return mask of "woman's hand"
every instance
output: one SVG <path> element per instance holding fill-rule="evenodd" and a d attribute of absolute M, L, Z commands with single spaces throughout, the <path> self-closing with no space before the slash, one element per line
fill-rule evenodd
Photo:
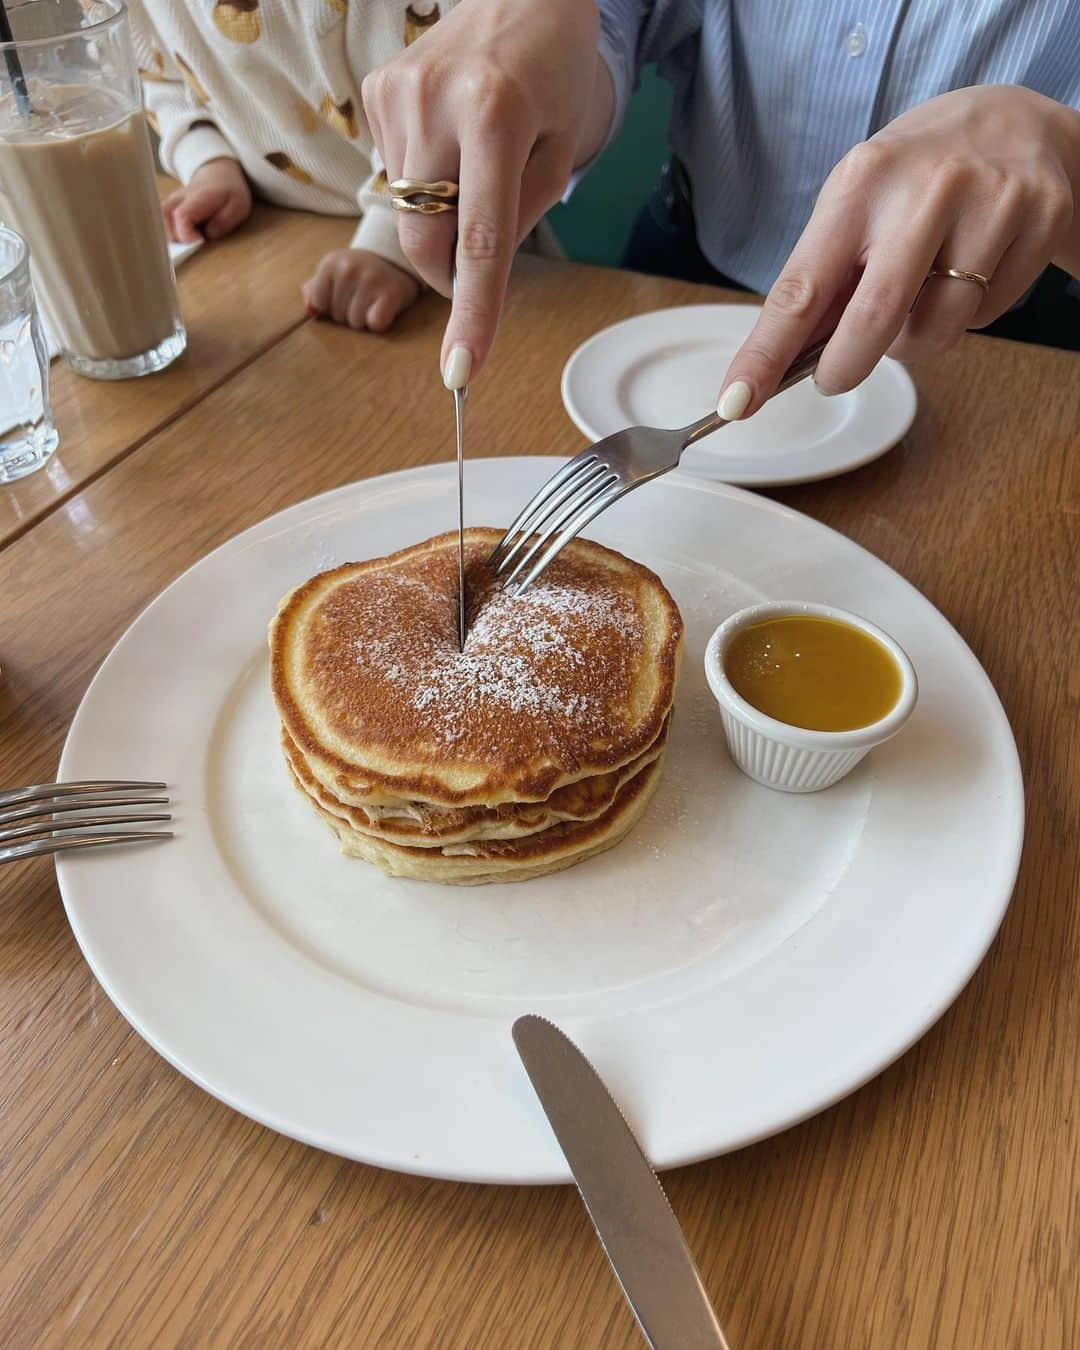
<path fill-rule="evenodd" d="M 364 80 L 362 92 L 367 119 L 390 181 L 403 177 L 460 182 L 457 214 L 399 216 L 399 234 L 404 253 L 426 282 L 449 295 L 451 251 L 457 233 L 457 288 L 440 359 L 445 379 L 454 386 L 464 384 L 480 370 L 493 341 L 514 250 L 544 212 L 561 197 L 575 162 L 588 157 L 589 115 L 595 88 L 606 94 L 608 122 L 612 106 L 610 79 L 596 52 L 598 13 L 590 0 L 465 0 L 404 52 Z M 602 141 L 607 123 L 591 139 Z M 603 121 L 603 103 L 593 119 Z"/>
<path fill-rule="evenodd" d="M 987 325 L 1012 306 L 1052 260 L 1071 271 L 1080 267 L 1080 114 L 1023 87 L 987 86 L 950 92 L 909 110 L 842 158 L 824 185 L 808 225 L 771 290 L 754 329 L 729 366 L 720 402 L 722 415 L 745 416 L 761 407 L 798 351 L 836 325 L 814 377 L 824 393 L 848 391 L 864 379 L 886 352 L 910 361 L 929 357 L 949 347 L 967 329 Z M 969 270 L 991 279 L 989 293 L 968 280 L 926 277 L 933 267 Z"/>

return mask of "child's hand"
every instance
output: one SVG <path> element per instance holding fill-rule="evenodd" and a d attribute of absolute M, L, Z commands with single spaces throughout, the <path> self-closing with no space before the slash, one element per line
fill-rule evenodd
<path fill-rule="evenodd" d="M 327 315 L 335 321 L 357 330 L 386 331 L 403 311 L 417 300 L 421 288 L 415 278 L 379 255 L 360 249 L 343 249 L 329 253 L 322 258 L 314 274 L 304 283 L 301 292 L 307 312 L 313 317 Z"/>
<path fill-rule="evenodd" d="M 250 216 L 252 208 L 252 196 L 248 182 L 238 162 L 230 158 L 219 158 L 202 165 L 192 176 L 188 184 L 174 192 L 164 201 L 162 207 L 167 235 L 170 241 L 181 243 L 220 239 L 233 231 Z"/>

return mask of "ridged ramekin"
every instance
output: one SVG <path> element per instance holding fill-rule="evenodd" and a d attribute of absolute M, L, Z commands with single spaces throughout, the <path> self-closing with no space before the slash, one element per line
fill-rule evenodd
<path fill-rule="evenodd" d="M 705 653 L 705 675 L 719 706 L 729 751 L 737 766 L 752 779 L 769 787 L 792 793 L 814 792 L 832 786 L 854 768 L 871 749 L 893 737 L 909 718 L 917 700 L 918 686 L 915 671 L 905 652 L 887 633 L 861 617 L 830 605 L 792 602 L 768 602 L 738 611 L 721 624 L 710 640 Z M 814 731 L 790 725 L 761 713 L 739 695 L 729 681 L 723 666 L 727 648 L 735 634 L 748 626 L 769 619 L 789 616 L 813 616 L 832 619 L 851 625 L 877 640 L 891 655 L 900 673 L 901 687 L 896 703 L 883 718 L 866 726 L 842 732 Z"/>

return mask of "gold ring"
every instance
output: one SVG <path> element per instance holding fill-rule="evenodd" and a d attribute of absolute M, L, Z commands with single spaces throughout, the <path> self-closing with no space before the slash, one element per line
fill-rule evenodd
<path fill-rule="evenodd" d="M 455 210 L 459 189 L 457 184 L 449 180 L 428 181 L 402 177 L 388 184 L 393 209 L 402 212 L 432 215 Z"/>
<path fill-rule="evenodd" d="M 984 292 L 988 293 L 990 289 L 990 279 L 977 272 L 962 269 L 950 268 L 934 268 L 929 273 L 929 277 L 942 277 L 968 281 L 976 284 L 982 288 Z"/>
<path fill-rule="evenodd" d="M 433 182 L 409 178 L 400 178 L 388 184 L 390 194 L 395 197 L 410 198 L 419 196 L 432 197 L 449 201 L 457 198 L 459 191 L 458 184 L 448 180 L 440 180 Z"/>
<path fill-rule="evenodd" d="M 394 196 L 390 199 L 392 208 L 397 211 L 415 213 L 426 215 L 433 215 L 456 210 L 456 206 L 450 201 L 427 198 L 406 199 L 402 196 Z"/>

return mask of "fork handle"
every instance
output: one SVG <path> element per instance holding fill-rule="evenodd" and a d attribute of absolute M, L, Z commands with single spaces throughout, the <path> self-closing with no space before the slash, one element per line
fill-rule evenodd
<path fill-rule="evenodd" d="M 789 366 L 782 377 L 775 392 L 779 393 L 813 374 L 832 334 L 830 333 L 827 337 L 802 351 Z"/>
<path fill-rule="evenodd" d="M 794 360 L 784 373 L 775 392 L 780 393 L 813 374 L 829 339 L 827 338 L 803 350 Z M 728 423 L 714 410 L 684 430 L 684 449 Z"/>

